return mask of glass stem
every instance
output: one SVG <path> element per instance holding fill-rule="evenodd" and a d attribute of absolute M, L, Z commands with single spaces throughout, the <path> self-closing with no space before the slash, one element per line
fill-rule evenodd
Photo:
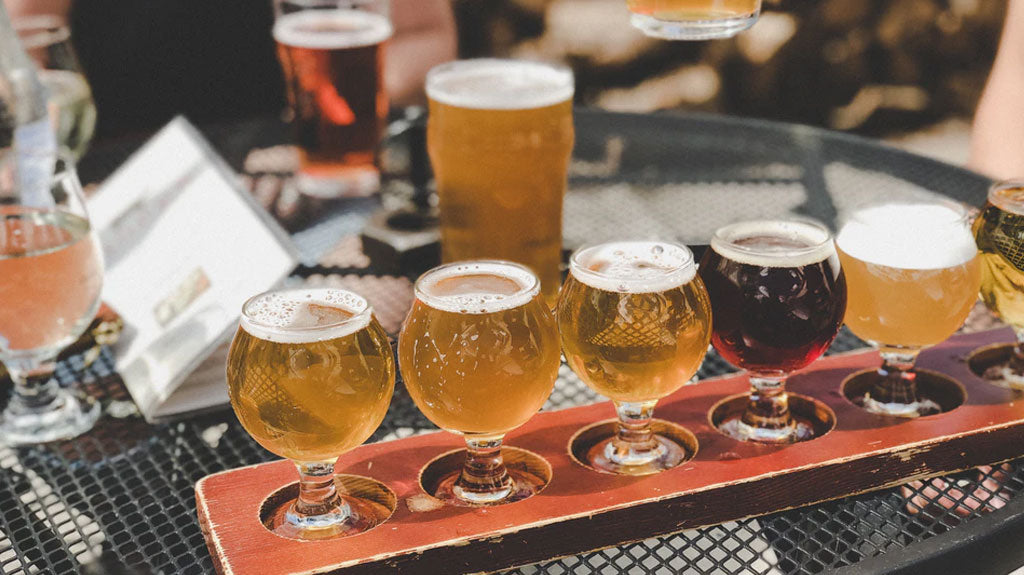
<path fill-rule="evenodd" d="M 609 451 L 606 456 L 614 462 L 622 464 L 637 464 L 646 463 L 659 457 L 664 449 L 656 439 L 651 424 L 654 409 L 657 400 L 642 402 L 626 402 L 614 401 L 615 406 L 618 417 L 618 426 L 617 435 L 609 445 Z"/>
<path fill-rule="evenodd" d="M 59 387 L 53 376 L 56 365 L 52 359 L 47 361 L 19 361 L 11 362 L 7 367 L 13 383 L 13 393 L 7 408 L 7 412 L 15 414 L 30 414 L 50 411 L 55 408 L 53 404 L 59 400 L 58 391 Z"/>
<path fill-rule="evenodd" d="M 916 375 L 912 372 L 919 350 L 905 350 L 883 349 L 879 351 L 884 362 L 879 370 L 881 377 L 871 390 L 871 399 L 881 404 L 914 404 L 917 400 L 917 394 Z"/>
<path fill-rule="evenodd" d="M 788 404 L 788 395 L 785 390 L 786 375 L 766 376 L 749 375 L 751 385 L 750 402 L 742 417 L 742 422 L 754 428 L 776 430 L 783 429 L 793 426 L 794 422 Z"/>
<path fill-rule="evenodd" d="M 300 476 L 298 497 L 294 504 L 293 510 L 296 515 L 309 517 L 330 514 L 349 515 L 348 506 L 338 493 L 336 487 L 333 461 L 322 462 L 295 462 Z"/>
<path fill-rule="evenodd" d="M 467 445 L 467 458 L 454 487 L 457 494 L 470 501 L 502 499 L 511 492 L 513 481 L 504 464 L 501 452 L 503 435 L 497 436 L 475 437 L 467 436 L 465 440 Z"/>

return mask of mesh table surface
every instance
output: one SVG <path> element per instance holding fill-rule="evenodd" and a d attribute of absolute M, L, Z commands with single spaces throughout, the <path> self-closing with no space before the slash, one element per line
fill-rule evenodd
<path fill-rule="evenodd" d="M 844 209 L 872 197 L 908 194 L 939 194 L 981 206 L 989 182 L 971 173 L 853 138 L 807 128 L 705 116 L 632 116 L 583 111 L 577 113 L 577 147 L 566 204 L 565 247 L 622 236 L 670 238 L 701 245 L 715 227 L 737 219 L 787 214 L 813 216 L 833 226 Z M 72 441 L 31 448 L 0 448 L 0 570 L 3 574 L 54 573 L 210 573 L 214 569 L 196 518 L 193 488 L 197 479 L 214 472 L 275 459 L 248 436 L 228 409 L 172 423 L 150 426 L 140 419 L 115 372 L 109 350 L 88 366 L 77 356 L 59 365 L 58 377 L 63 385 L 78 382 L 104 402 L 106 415 L 94 431 Z M 902 548 L 975 520 L 1024 492 L 1024 463 L 1015 462 L 986 473 L 968 472 L 945 478 L 947 483 L 886 490 L 809 507 L 644 541 L 524 567 L 508 573 L 621 573 L 777 574 L 818 573 Z M 340 203 L 294 236 L 306 263 L 315 263 L 340 240 L 356 231 L 375 206 L 370 202 Z M 407 280 L 377 279 L 372 262 L 362 269 L 318 267 L 316 278 L 291 280 L 375 286 L 375 309 L 400 318 L 409 299 Z M 386 419 L 370 441 L 406 436 L 433 429 L 399 384 Z M 240 168 L 245 149 L 272 141 L 279 128 L 271 124 L 206 132 L 231 162 Z M 601 401 L 564 366 L 545 410 Z M 125 150 L 109 150 L 82 168 L 88 179 L 98 179 L 123 159 Z M 704 377 L 730 372 L 732 368 L 712 352 L 697 375 Z M 829 353 L 858 349 L 864 344 L 844 330 Z"/>

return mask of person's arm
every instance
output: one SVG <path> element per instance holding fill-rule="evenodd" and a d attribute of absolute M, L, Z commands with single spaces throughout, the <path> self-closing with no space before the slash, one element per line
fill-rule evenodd
<path fill-rule="evenodd" d="M 1004 179 L 1024 176 L 1024 0 L 1009 0 L 1005 24 L 996 59 L 975 115 L 971 141 L 970 167 L 993 178 Z"/>
<path fill-rule="evenodd" d="M 391 16 L 395 29 L 395 35 L 388 48 L 385 79 L 391 101 L 398 106 L 424 103 L 424 80 L 429 69 L 438 64 L 455 59 L 457 47 L 455 22 L 449 0 L 392 0 Z"/>
<path fill-rule="evenodd" d="M 13 19 L 32 15 L 45 14 L 57 15 L 66 21 L 70 10 L 71 0 L 3 0 L 9 15 Z"/>

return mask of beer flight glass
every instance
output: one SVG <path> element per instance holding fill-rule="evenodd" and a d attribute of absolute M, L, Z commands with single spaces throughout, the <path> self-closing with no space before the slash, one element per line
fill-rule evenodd
<path fill-rule="evenodd" d="M 903 417 L 916 417 L 941 412 L 940 406 L 920 392 L 914 365 L 920 351 L 948 339 L 962 325 L 976 301 L 981 279 L 981 266 L 966 210 L 958 203 L 936 200 L 893 200 L 864 206 L 854 211 L 837 234 L 836 244 L 848 285 L 847 325 L 854 334 L 876 347 L 882 356 L 883 365 L 873 373 L 870 388 L 859 401 L 865 409 L 880 414 Z"/>
<path fill-rule="evenodd" d="M 442 258 L 444 262 L 490 258 L 518 262 L 531 268 L 540 278 L 542 292 L 550 307 L 555 306 L 561 279 L 562 213 L 569 163 L 574 141 L 572 110 L 574 82 L 570 69 L 540 63 L 511 60 L 482 59 L 451 62 L 431 69 L 425 82 L 429 100 L 428 149 L 436 179 L 439 205 Z"/>
<path fill-rule="evenodd" d="M 570 259 L 570 270 L 557 307 L 559 329 L 566 362 L 587 385 L 613 401 L 618 417 L 617 432 L 590 449 L 585 463 L 602 472 L 629 475 L 653 474 L 674 467 L 686 459 L 686 449 L 668 437 L 654 433 L 651 424 L 656 402 L 684 386 L 697 371 L 707 351 L 711 329 L 711 309 L 707 293 L 697 272 L 692 253 L 684 246 L 668 242 L 640 241 L 610 243 L 581 248 Z"/>
<path fill-rule="evenodd" d="M 987 307 L 1003 321 L 1015 329 L 1016 341 L 1008 359 L 988 367 L 983 374 L 986 380 L 1009 389 L 1024 390 L 1024 180 L 1008 180 L 993 184 L 989 190 L 986 204 L 975 221 L 973 229 L 981 263 L 981 283 L 980 294 Z"/>
<path fill-rule="evenodd" d="M 718 430 L 735 439 L 765 443 L 790 443 L 813 438 L 814 426 L 793 416 L 790 410 L 785 384 L 790 374 L 812 363 L 830 346 L 843 322 L 847 299 L 846 284 L 831 234 L 821 225 L 806 221 L 784 220 L 764 220 L 733 224 L 719 229 L 715 232 L 699 268 L 710 297 L 713 313 L 712 343 L 723 358 L 749 373 L 751 388 L 749 403 L 741 416 L 720 422 Z"/>
<path fill-rule="evenodd" d="M 383 421 L 395 385 L 395 365 L 389 341 L 366 300 L 353 292 L 336 289 L 294 289 L 263 293 L 248 300 L 243 307 L 240 326 L 231 345 L 227 365 L 227 379 L 231 404 L 242 426 L 264 448 L 295 463 L 299 474 L 298 497 L 274 512 L 266 524 L 276 534 L 292 539 L 315 540 L 358 534 L 386 520 L 389 511 L 374 502 L 337 491 L 335 481 L 334 462 L 342 454 L 363 443 Z"/>
<path fill-rule="evenodd" d="M 295 177 L 296 187 L 306 195 L 323 198 L 365 196 L 377 191 L 380 185 L 379 142 L 385 127 L 388 105 L 384 79 L 384 47 L 393 34 L 388 0 L 275 0 L 275 19 L 273 34 L 285 79 L 294 138 L 300 149 L 300 166 Z"/>
<path fill-rule="evenodd" d="M 60 387 L 53 377 L 57 353 L 76 340 L 94 318 L 99 307 L 103 273 L 102 251 L 90 225 L 80 184 L 73 166 L 68 158 L 45 151 L 13 150 L 9 148 L 0 151 L 0 299 L 0 358 L 14 382 L 11 398 L 0 419 L 0 441 L 8 445 L 29 445 L 73 437 L 90 430 L 101 413 L 99 404 L 81 393 Z"/>
<path fill-rule="evenodd" d="M 753 26 L 759 16 L 761 8 L 761 0 L 627 0 L 627 5 L 630 12 L 632 25 L 651 37 L 672 40 L 703 40 L 727 38 L 735 35 Z"/>
<path fill-rule="evenodd" d="M 442 429 L 463 436 L 467 446 L 465 466 L 444 476 L 433 496 L 456 506 L 483 506 L 510 503 L 532 496 L 544 483 L 539 477 L 504 466 L 501 450 L 504 435 L 528 421 L 539 410 L 552 391 L 561 361 L 556 321 L 541 294 L 539 278 L 524 266 L 504 261 L 469 261 L 439 266 L 421 276 L 415 285 L 415 300 L 401 330 L 398 351 L 402 375 L 409 394 L 425 416 Z"/>

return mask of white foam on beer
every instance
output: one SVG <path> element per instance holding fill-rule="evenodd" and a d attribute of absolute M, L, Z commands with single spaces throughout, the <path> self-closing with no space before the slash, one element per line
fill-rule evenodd
<path fill-rule="evenodd" d="M 426 82 L 426 92 L 431 99 L 449 105 L 464 108 L 514 110 L 547 107 L 572 99 L 574 92 L 574 83 L 571 71 L 540 63 L 526 61 L 493 59 L 476 59 L 453 62 L 434 68 L 428 75 Z"/>
<path fill-rule="evenodd" d="M 240 324 L 243 329 L 256 338 L 279 343 L 300 344 L 340 338 L 356 332 L 366 327 L 372 319 L 372 309 L 365 299 L 354 293 L 338 289 L 320 288 L 285 290 L 265 293 L 251 299 L 245 304 Z M 342 312 L 331 318 L 327 310 L 332 308 Z"/>
<path fill-rule="evenodd" d="M 864 208 L 855 213 L 839 232 L 836 241 L 838 248 L 852 257 L 865 262 L 900 269 L 941 269 L 964 264 L 977 256 L 977 248 L 962 211 L 945 204 L 891 203 Z"/>
<path fill-rule="evenodd" d="M 315 49 L 343 49 L 378 44 L 392 37 L 393 29 L 389 20 L 383 15 L 363 11 L 339 9 L 337 10 L 307 10 L 284 15 L 277 19 L 273 28 L 273 37 L 279 43 L 300 48 Z"/>
<path fill-rule="evenodd" d="M 711 248 L 723 257 L 743 264 L 760 267 L 798 267 L 816 264 L 831 257 L 835 252 L 835 248 L 827 230 L 819 226 L 805 222 L 781 220 L 765 220 L 735 223 L 718 230 L 711 240 Z M 766 241 L 763 245 L 753 246 L 735 244 L 740 240 L 760 237 L 787 240 L 805 246 L 772 245 Z"/>
<path fill-rule="evenodd" d="M 508 310 L 524 305 L 536 297 L 540 288 L 539 281 L 530 270 L 520 265 L 507 262 L 489 261 L 473 261 L 443 266 L 427 272 L 416 283 L 416 297 L 429 306 L 439 310 L 457 313 L 484 314 Z M 497 293 L 493 291 L 464 291 L 454 294 L 444 294 L 439 287 L 442 283 L 455 278 L 481 275 L 489 275 L 514 282 L 520 287 L 513 293 Z"/>
<path fill-rule="evenodd" d="M 696 269 L 692 253 L 683 246 L 653 241 L 607 243 L 582 249 L 573 256 L 571 262 L 571 274 L 579 281 L 597 290 L 622 293 L 650 293 L 666 291 L 688 283 L 696 276 Z"/>

